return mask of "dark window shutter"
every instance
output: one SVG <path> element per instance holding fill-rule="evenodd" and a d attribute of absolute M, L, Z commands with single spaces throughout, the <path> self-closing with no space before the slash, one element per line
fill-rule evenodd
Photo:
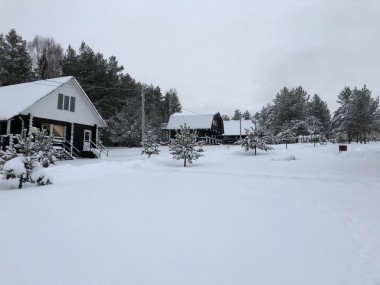
<path fill-rule="evenodd" d="M 63 108 L 63 96 L 64 98 L 63 94 L 58 94 L 58 109 L 62 110 Z"/>
<path fill-rule="evenodd" d="M 75 97 L 71 97 L 70 102 L 70 110 L 71 112 L 75 112 Z"/>

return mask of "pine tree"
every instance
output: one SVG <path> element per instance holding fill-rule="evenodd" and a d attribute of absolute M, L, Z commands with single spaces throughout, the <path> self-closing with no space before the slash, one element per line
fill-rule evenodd
<path fill-rule="evenodd" d="M 2 47 L 0 47 L 0 85 L 9 85 L 21 83 L 28 82 L 32 79 L 32 62 L 30 56 L 28 52 L 26 41 L 23 40 L 21 36 L 20 37 L 13 28 L 4 38 L 3 35 L 0 35 L 0 43 Z"/>
<path fill-rule="evenodd" d="M 19 189 L 22 189 L 23 183 L 28 182 L 40 185 L 46 185 L 52 183 L 51 179 L 43 168 L 48 166 L 55 161 L 54 150 L 52 146 L 52 137 L 47 137 L 45 131 L 38 132 L 34 135 L 30 133 L 27 135 L 25 129 L 22 134 L 14 136 L 18 142 L 14 145 L 7 147 L 6 151 L 0 152 L 0 161 L 4 179 L 19 179 Z"/>
<path fill-rule="evenodd" d="M 286 122 L 282 125 L 281 130 L 276 136 L 278 141 L 281 142 L 285 142 L 286 146 L 286 150 L 287 149 L 287 145 L 291 142 L 295 140 L 296 136 L 296 130 L 295 125 L 289 122 Z"/>
<path fill-rule="evenodd" d="M 170 90 L 166 92 L 163 101 L 163 112 L 164 116 L 163 118 L 163 122 L 168 122 L 169 119 L 172 114 L 183 111 L 182 110 L 182 108 L 176 89 L 170 89 Z"/>
<path fill-rule="evenodd" d="M 160 151 L 159 148 L 159 144 L 157 143 L 158 139 L 157 135 L 155 134 L 151 128 L 148 128 L 148 129 L 144 138 L 141 144 L 143 149 L 141 154 L 143 155 L 144 154 L 148 155 L 148 157 L 149 159 L 151 155 L 159 155 Z"/>
<path fill-rule="evenodd" d="M 181 130 L 176 133 L 175 139 L 171 140 L 169 147 L 169 152 L 173 155 L 173 159 L 178 159 L 176 160 L 184 159 L 184 167 L 186 167 L 187 160 L 191 164 L 195 160 L 203 156 L 203 148 L 202 142 L 197 142 L 197 137 L 196 133 L 191 131 L 189 127 L 185 125 L 181 126 Z"/>
<path fill-rule="evenodd" d="M 267 140 L 262 137 L 254 130 L 251 127 L 251 130 L 246 130 L 246 136 L 242 139 L 235 143 L 239 144 L 247 151 L 250 149 L 254 149 L 255 153 L 255 157 L 256 155 L 256 149 L 259 149 L 267 151 L 269 150 L 273 150 L 272 146 L 267 145 Z"/>
<path fill-rule="evenodd" d="M 334 113 L 332 121 L 332 134 L 334 135 L 334 139 L 338 140 L 340 142 L 346 141 L 351 142 L 353 135 L 353 128 L 352 123 L 353 121 L 350 113 L 352 97 L 352 91 L 349 87 L 345 87 L 338 96 L 337 102 L 341 105 Z"/>
<path fill-rule="evenodd" d="M 235 120 L 240 120 L 242 117 L 241 111 L 238 109 L 237 108 L 234 112 L 234 116 L 230 119 Z"/>
<path fill-rule="evenodd" d="M 357 89 L 356 87 L 352 90 L 346 86 L 338 96 L 338 101 L 341 105 L 334 114 L 332 126 L 336 139 L 342 139 L 346 137 L 349 143 L 356 137 L 357 142 L 367 142 L 367 137 L 379 129 L 379 98 L 374 99 L 371 95 L 371 91 L 365 86 L 361 90 Z"/>
<path fill-rule="evenodd" d="M 274 104 L 272 110 L 274 118 L 273 122 L 273 126 L 276 133 L 280 132 L 282 125 L 286 122 L 291 122 L 294 120 L 305 120 L 307 113 L 307 103 L 309 99 L 309 96 L 305 90 L 301 87 L 294 88 L 290 90 L 285 87 L 275 96 L 277 97 L 273 100 Z"/>
<path fill-rule="evenodd" d="M 251 120 L 251 115 L 249 111 L 247 110 L 243 113 L 242 118 L 245 120 Z"/>
<path fill-rule="evenodd" d="M 223 121 L 230 121 L 230 117 L 227 115 L 223 115 L 221 116 Z"/>
<path fill-rule="evenodd" d="M 312 116 L 309 116 L 304 123 L 307 130 L 313 141 L 315 147 L 316 141 L 318 138 L 321 142 L 321 133 L 324 127 L 320 120 L 316 117 Z"/>
<path fill-rule="evenodd" d="M 312 97 L 311 101 L 308 104 L 308 117 L 312 117 L 319 120 L 320 126 L 320 132 L 325 136 L 326 136 L 330 129 L 331 125 L 331 118 L 330 111 L 328 107 L 326 102 L 322 101 L 320 97 L 316 94 Z"/>

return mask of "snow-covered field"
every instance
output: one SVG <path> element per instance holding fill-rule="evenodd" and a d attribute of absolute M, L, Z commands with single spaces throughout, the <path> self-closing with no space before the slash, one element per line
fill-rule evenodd
<path fill-rule="evenodd" d="M 288 151 L 283 144 L 268 153 L 259 151 L 257 157 L 251 152 L 246 153 L 237 146 L 206 146 L 206 155 L 185 169 L 182 162 L 170 158 L 167 148 L 162 148 L 162 155 L 149 158 L 140 155 L 140 149 L 113 149 L 109 158 L 60 162 L 48 169 L 54 180 L 54 185 L 38 187 L 32 186 L 17 190 L 17 181 L 0 180 L 0 284 L 8 285 L 129 284 L 195 284 L 295 284 L 299 285 L 322 284 L 380 284 L 380 144 L 353 144 L 348 146 L 348 152 L 338 154 L 338 145 L 316 146 L 305 144 L 289 146 Z"/>

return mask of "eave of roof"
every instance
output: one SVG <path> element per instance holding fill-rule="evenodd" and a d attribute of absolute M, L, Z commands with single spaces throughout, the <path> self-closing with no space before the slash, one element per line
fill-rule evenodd
<path fill-rule="evenodd" d="M 19 84 L 0 87 L 0 120 L 8 120 L 17 115 L 21 113 L 28 108 L 43 98 L 48 95 L 56 89 L 69 81 L 74 76 L 65 76 L 67 77 L 53 78 L 53 79 L 37 81 Z"/>

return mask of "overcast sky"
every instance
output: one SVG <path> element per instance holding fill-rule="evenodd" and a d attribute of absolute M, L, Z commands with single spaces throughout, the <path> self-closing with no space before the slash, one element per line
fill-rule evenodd
<path fill-rule="evenodd" d="M 283 86 L 294 87 L 301 85 L 311 95 L 316 93 L 329 105 L 331 112 L 337 108 L 336 100 L 339 92 L 346 86 L 350 87 L 367 85 L 375 97 L 380 96 L 380 0 L 241 0 L 227 1 L 193 0 L 189 1 L 173 0 L 74 0 L 59 1 L 49 0 L 0 0 L 0 33 L 6 34 L 13 27 L 26 41 L 31 41 L 36 34 L 54 38 L 66 50 L 69 44 L 77 50 L 83 40 L 95 51 L 103 53 L 105 57 L 115 55 L 125 71 L 138 81 L 160 86 L 163 93 L 172 87 L 177 89 L 181 103 L 185 108 L 205 112 L 218 112 L 231 115 L 236 108 L 254 113 L 271 101 Z"/>

